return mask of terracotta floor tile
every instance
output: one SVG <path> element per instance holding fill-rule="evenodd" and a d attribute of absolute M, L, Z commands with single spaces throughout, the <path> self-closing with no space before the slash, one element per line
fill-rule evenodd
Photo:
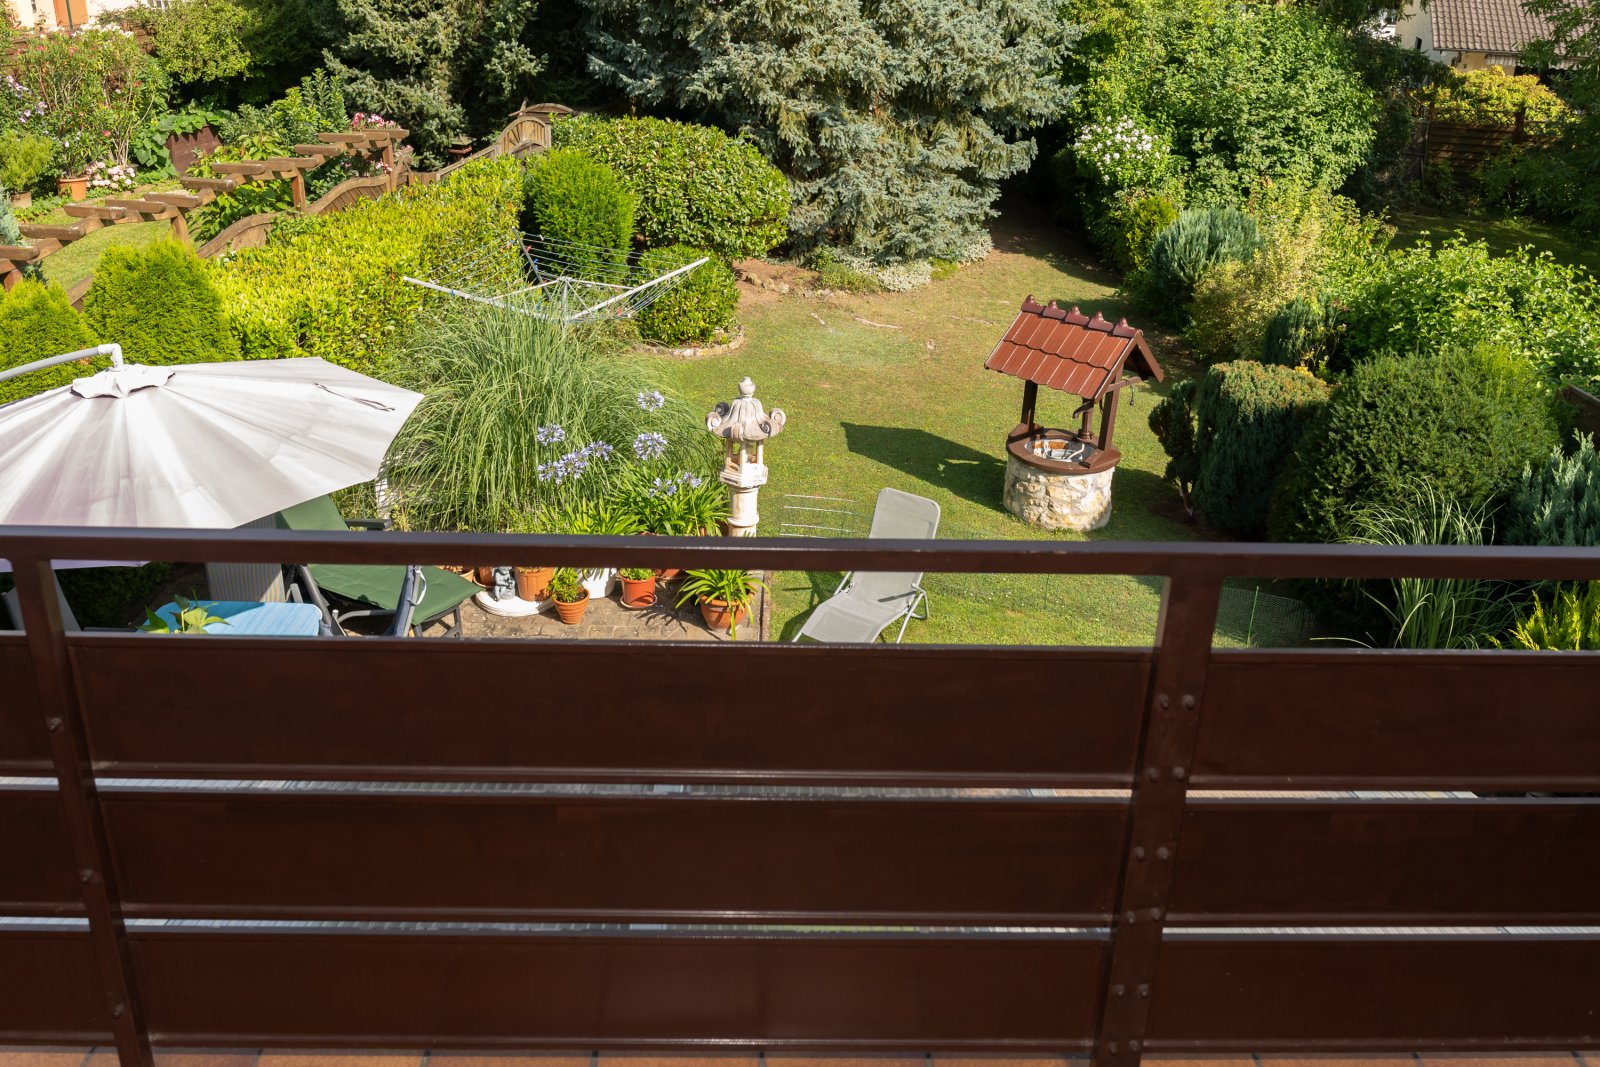
<path fill-rule="evenodd" d="M 735 1052 L 721 1053 L 712 1052 L 658 1053 L 643 1053 L 627 1052 L 613 1053 L 601 1052 L 596 1067 L 759 1067 L 759 1060 L 756 1054 Z"/>
<path fill-rule="evenodd" d="M 82 1067 L 91 1050 L 87 1048 L 75 1049 L 51 1048 L 0 1048 L 0 1067 Z"/>
<path fill-rule="evenodd" d="M 286 1052 L 269 1050 L 263 1051 L 255 1067 L 421 1067 L 422 1057 L 420 1053 L 367 1055 L 335 1052 Z"/>
<path fill-rule="evenodd" d="M 1420 1056 L 1423 1067 L 1581 1067 L 1576 1055 L 1571 1053 L 1553 1054 L 1530 1054 L 1524 1053 L 1492 1054 L 1473 1053 L 1463 1054 L 1441 1054 L 1425 1053 Z"/>
<path fill-rule="evenodd" d="M 1065 1055 L 1055 1056 L 1044 1055 L 1038 1056 L 976 1055 L 942 1054 L 934 1053 L 932 1057 L 932 1067 L 1082 1067 L 1088 1063 L 1087 1059 L 1071 1057 Z"/>
<path fill-rule="evenodd" d="M 531 1054 L 455 1053 L 447 1051 L 432 1051 L 428 1056 L 427 1067 L 593 1067 L 593 1056 L 589 1054 Z"/>
<path fill-rule="evenodd" d="M 1407 1054 L 1380 1054 L 1365 1056 L 1334 1055 L 1286 1056 L 1261 1055 L 1257 1061 L 1260 1067 L 1420 1067 L 1416 1056 Z"/>

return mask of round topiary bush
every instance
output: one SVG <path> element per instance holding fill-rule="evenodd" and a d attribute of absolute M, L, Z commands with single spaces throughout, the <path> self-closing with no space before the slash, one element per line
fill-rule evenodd
<path fill-rule="evenodd" d="M 553 134 L 556 147 L 579 150 L 614 169 L 620 180 L 638 196 L 638 226 L 648 245 L 684 244 L 712 250 L 727 259 L 765 255 L 786 238 L 791 201 L 787 180 L 753 145 L 710 127 L 654 118 L 576 116 L 556 121 Z"/>
<path fill-rule="evenodd" d="M 733 323 L 738 303 L 736 279 L 730 267 L 710 251 L 681 244 L 646 252 L 639 263 L 644 277 L 655 277 L 704 257 L 710 257 L 709 261 L 692 270 L 669 290 L 638 314 L 637 324 L 645 340 L 670 345 L 698 344 L 711 339 L 715 332 Z"/>
<path fill-rule="evenodd" d="M 84 315 L 99 341 L 120 344 L 129 363 L 163 365 L 240 359 L 239 341 L 229 326 L 222 303 L 206 267 L 191 248 L 169 238 L 142 248 L 110 247 L 97 265 L 92 286 L 84 300 Z"/>
<path fill-rule="evenodd" d="M 1353 535 L 1352 516 L 1371 506 L 1404 508 L 1426 490 L 1469 506 L 1489 504 L 1514 489 L 1526 465 L 1542 464 L 1559 437 L 1556 421 L 1537 375 L 1527 362 L 1493 348 L 1483 347 L 1407 357 L 1384 355 L 1356 366 L 1300 440 L 1274 493 L 1267 529 L 1274 540 L 1338 542 Z"/>
<path fill-rule="evenodd" d="M 71 305 L 61 286 L 25 279 L 0 296 L 0 370 L 90 347 L 95 344 L 94 337 L 83 317 Z M 69 364 L 30 373 L 0 383 L 0 404 L 32 396 L 69 383 L 108 363 L 98 359 L 92 364 Z"/>
<path fill-rule="evenodd" d="M 613 169 L 578 151 L 553 151 L 537 158 L 527 171 L 524 189 L 523 229 L 537 232 L 547 239 L 583 246 L 573 254 L 579 262 L 597 269 L 603 274 L 624 267 L 633 242 L 637 201 Z"/>
<path fill-rule="evenodd" d="M 1314 298 L 1296 297 L 1279 309 L 1268 323 L 1262 345 L 1261 362 L 1286 367 L 1304 367 L 1315 370 L 1325 365 L 1333 349 L 1337 334 L 1337 321 L 1330 309 L 1324 307 Z"/>
<path fill-rule="evenodd" d="M 1262 237 L 1254 218 L 1235 208 L 1184 209 L 1173 223 L 1159 233 L 1151 244 L 1145 269 L 1140 276 L 1138 287 L 1150 308 L 1168 321 L 1181 324 L 1187 320 L 1189 304 L 1199 279 L 1209 268 L 1226 261 L 1248 259 L 1263 245 Z"/>

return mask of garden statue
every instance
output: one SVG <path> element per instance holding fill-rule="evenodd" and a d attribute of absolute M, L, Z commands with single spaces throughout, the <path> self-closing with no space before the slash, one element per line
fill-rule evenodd
<path fill-rule="evenodd" d="M 784 412 L 775 408 L 768 414 L 756 397 L 754 382 L 747 375 L 740 384 L 739 396 L 729 403 L 720 403 L 707 415 L 706 428 L 725 441 L 725 463 L 719 479 L 730 487 L 730 516 L 727 523 L 729 536 L 754 536 L 758 522 L 757 497 L 759 487 L 767 482 L 768 470 L 764 463 L 764 441 L 780 433 L 787 421 Z"/>

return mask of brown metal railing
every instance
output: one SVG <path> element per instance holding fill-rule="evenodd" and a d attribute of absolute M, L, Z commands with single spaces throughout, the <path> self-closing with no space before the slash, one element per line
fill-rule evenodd
<path fill-rule="evenodd" d="M 898 1049 L 1092 1052 L 1099 1067 L 1133 1067 L 1146 1052 L 1591 1048 L 1600 1024 L 1600 800 L 1546 793 L 1600 793 L 1600 653 L 1212 650 L 1218 592 L 1228 576 L 1594 578 L 1600 551 L 1006 542 L 928 543 L 0 530 L 0 556 L 12 560 L 28 629 L 0 636 L 0 775 L 0 916 L 0 961 L 0 1043 L 116 1042 L 126 1067 L 145 1067 L 155 1046 Z M 547 563 L 1163 575 L 1167 581 L 1155 648 L 858 647 L 365 639 L 178 639 L 62 631 L 48 559 L 429 562 L 529 559 Z"/>

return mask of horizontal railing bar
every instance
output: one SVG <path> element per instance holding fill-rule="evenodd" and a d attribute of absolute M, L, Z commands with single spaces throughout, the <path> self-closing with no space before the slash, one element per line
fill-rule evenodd
<path fill-rule="evenodd" d="M 94 530 L 64 527 L 0 527 L 0 556 L 16 565 L 41 559 L 114 559 L 194 562 L 460 563 L 535 559 L 549 565 L 675 566 L 799 570 L 864 570 L 987 573 L 1166 575 L 1181 572 L 1198 578 L 1375 577 L 1431 577 L 1569 580 L 1600 578 L 1600 548 L 1256 544 L 1238 543 L 838 540 L 766 538 L 587 537 L 417 533 L 371 534 L 236 530 Z"/>

